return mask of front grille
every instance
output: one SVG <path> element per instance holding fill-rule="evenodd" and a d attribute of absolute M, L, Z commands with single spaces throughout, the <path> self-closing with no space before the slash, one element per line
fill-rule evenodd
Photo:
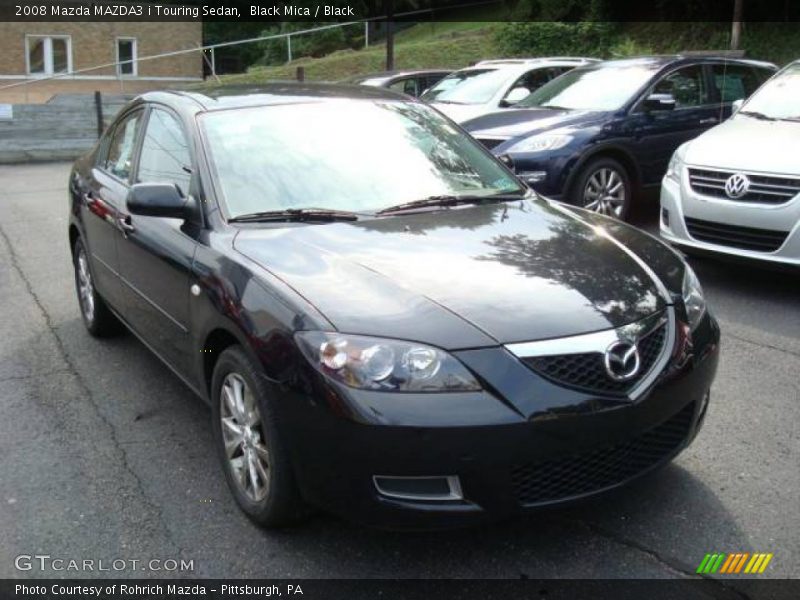
<path fill-rule="evenodd" d="M 478 141 L 488 149 L 491 150 L 505 141 L 507 141 L 503 139 L 489 138 L 477 138 L 477 142 Z"/>
<path fill-rule="evenodd" d="M 800 179 L 792 178 L 758 175 L 746 173 L 750 183 L 748 192 L 739 198 L 730 198 L 725 191 L 725 183 L 735 172 L 720 171 L 688 168 L 691 189 L 697 193 L 716 198 L 722 198 L 737 202 L 752 202 L 772 204 L 782 204 L 790 200 L 800 192 Z"/>
<path fill-rule="evenodd" d="M 627 441 L 554 460 L 516 465 L 511 468 L 511 483 L 518 502 L 523 505 L 534 505 L 577 497 L 618 485 L 657 465 L 673 454 L 689 435 L 694 411 L 694 403 L 691 403 L 667 421 Z"/>
<path fill-rule="evenodd" d="M 640 357 L 640 367 L 638 375 L 630 380 L 621 382 L 613 380 L 608 376 L 604 364 L 604 355 L 600 352 L 529 357 L 523 358 L 523 362 L 538 373 L 561 385 L 585 391 L 602 393 L 610 395 L 624 395 L 630 392 L 653 368 L 664 346 L 667 327 L 666 322 L 637 341 Z"/>
<path fill-rule="evenodd" d="M 782 246 L 788 236 L 787 232 L 737 226 L 708 221 L 686 217 L 685 221 L 687 229 L 690 235 L 697 240 L 705 242 L 749 250 L 764 252 L 774 252 Z"/>

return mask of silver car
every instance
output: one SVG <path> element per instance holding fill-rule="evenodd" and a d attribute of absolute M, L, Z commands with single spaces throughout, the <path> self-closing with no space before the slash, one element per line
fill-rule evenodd
<path fill-rule="evenodd" d="M 423 94 L 420 99 L 430 104 L 455 121 L 461 123 L 473 118 L 505 108 L 509 108 L 549 81 L 576 67 L 599 61 L 597 59 L 574 57 L 544 57 L 540 58 L 485 60 L 474 65 L 454 72 L 442 79 Z"/>
<path fill-rule="evenodd" d="M 800 59 L 783 68 L 740 105 L 731 118 L 681 146 L 674 154 L 662 183 L 660 232 L 662 237 L 690 253 L 712 252 L 796 266 L 800 265 L 800 102 Z"/>

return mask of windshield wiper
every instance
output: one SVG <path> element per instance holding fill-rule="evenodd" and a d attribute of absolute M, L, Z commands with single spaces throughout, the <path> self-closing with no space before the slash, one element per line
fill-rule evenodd
<path fill-rule="evenodd" d="M 749 116 L 757 119 L 769 121 L 777 120 L 764 114 L 760 112 L 754 111 L 740 111 L 736 114 L 741 114 Z"/>
<path fill-rule="evenodd" d="M 282 221 L 314 221 L 319 222 L 342 221 L 354 221 L 358 220 L 358 215 L 352 212 L 346 211 L 317 208 L 291 208 L 289 209 L 248 213 L 231 218 L 227 222 L 259 222 Z"/>
<path fill-rule="evenodd" d="M 436 195 L 417 200 L 388 207 L 376 212 L 375 215 L 384 215 L 416 210 L 421 208 L 434 207 L 447 207 L 460 205 L 464 204 L 518 200 L 525 196 L 526 190 L 521 190 L 517 193 L 509 192 L 505 192 L 489 195 Z"/>

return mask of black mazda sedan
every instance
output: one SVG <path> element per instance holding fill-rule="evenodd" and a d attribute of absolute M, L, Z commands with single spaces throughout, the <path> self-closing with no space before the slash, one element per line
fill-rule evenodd
<path fill-rule="evenodd" d="M 695 275 L 679 255 L 653 237 L 619 221 L 536 196 L 484 148 L 447 119 L 423 104 L 381 89 L 326 86 L 280 85 L 202 93 L 146 93 L 124 108 L 90 154 L 78 160 L 70 177 L 69 237 L 81 314 L 91 335 L 102 337 L 129 328 L 211 407 L 215 443 L 231 491 L 245 514 L 264 526 L 282 526 L 305 514 L 305 507 L 319 506 L 357 521 L 388 527 L 448 527 L 573 500 L 614 488 L 666 463 L 693 440 L 703 420 L 717 364 L 719 332 Z"/>

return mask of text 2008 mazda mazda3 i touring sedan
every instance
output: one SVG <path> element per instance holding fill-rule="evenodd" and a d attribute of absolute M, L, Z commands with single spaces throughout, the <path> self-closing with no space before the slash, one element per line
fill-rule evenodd
<path fill-rule="evenodd" d="M 416 101 L 378 89 L 325 86 L 281 86 L 199 93 L 148 93 L 125 107 L 91 153 L 78 161 L 70 178 L 71 217 L 69 228 L 80 307 L 90 333 L 106 336 L 122 321 L 212 407 L 214 438 L 229 486 L 243 511 L 262 525 L 280 526 L 303 514 L 302 506 L 319 506 L 358 521 L 388 527 L 448 527 L 584 497 L 618 486 L 670 460 L 693 439 L 703 419 L 717 363 L 719 332 L 694 273 L 675 252 L 656 239 L 621 222 L 538 197 L 480 145 L 436 111 Z"/>

